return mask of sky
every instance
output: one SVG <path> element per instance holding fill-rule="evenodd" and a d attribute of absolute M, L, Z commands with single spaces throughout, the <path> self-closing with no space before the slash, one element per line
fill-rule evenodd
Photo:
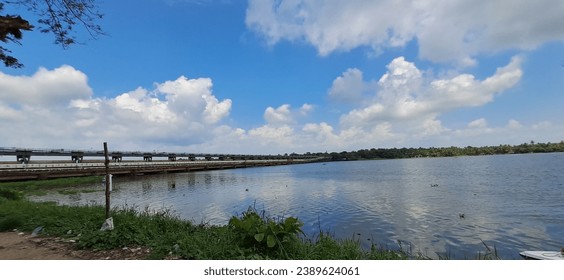
<path fill-rule="evenodd" d="M 20 44 L 3 44 L 26 66 L 19 69 L 0 67 L 0 147 L 84 149 L 101 150 L 105 141 L 112 150 L 222 153 L 239 154 L 274 154 L 316 152 L 337 152 L 376 148 L 512 145 L 531 142 L 561 142 L 564 137 L 564 0 L 501 0 L 497 1 L 427 0 L 414 1 L 330 0 L 180 0 L 96 1 L 104 17 L 99 23 L 107 35 L 92 40 L 84 30 L 75 28 L 79 43 L 66 49 L 54 44 L 53 34 L 26 31 Z M 4 13 L 27 13 L 6 5 Z M 27 15 L 32 25 L 37 18 Z"/>

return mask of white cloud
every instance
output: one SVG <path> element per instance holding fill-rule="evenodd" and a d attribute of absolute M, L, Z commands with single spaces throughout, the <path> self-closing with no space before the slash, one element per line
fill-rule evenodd
<path fill-rule="evenodd" d="M 173 123 L 177 121 L 177 116 L 174 112 L 170 111 L 167 102 L 162 101 L 155 97 L 151 97 L 146 89 L 139 88 L 134 91 L 121 94 L 109 103 L 114 107 L 116 113 L 120 114 L 125 119 L 132 121 L 137 121 L 140 119 L 144 120 L 149 123 Z"/>
<path fill-rule="evenodd" d="M 292 113 L 291 113 L 289 104 L 283 104 L 277 108 L 269 107 L 265 110 L 264 117 L 268 124 L 273 125 L 282 125 L 291 124 L 293 121 Z"/>
<path fill-rule="evenodd" d="M 492 101 L 494 96 L 512 87 L 520 81 L 522 74 L 520 67 L 521 61 L 520 57 L 514 57 L 508 65 L 500 68 L 491 76 L 481 81 L 469 74 L 460 74 L 447 79 L 437 79 L 424 82 L 421 71 L 411 62 L 406 61 L 403 57 L 395 58 L 387 67 L 388 71 L 378 80 L 378 90 L 375 97 L 374 102 L 362 108 L 355 109 L 342 117 L 341 122 L 345 127 L 356 126 L 364 127 L 373 125 L 383 121 L 426 121 L 448 111 L 458 108 L 480 106 Z"/>
<path fill-rule="evenodd" d="M 366 86 L 363 80 L 363 74 L 360 70 L 355 68 L 351 68 L 346 70 L 342 75 L 338 77 L 334 80 L 332 85 L 328 92 L 328 95 L 331 100 L 340 103 L 344 102 L 347 103 L 357 103 L 361 101 L 363 97 L 363 93 L 365 90 Z"/>
<path fill-rule="evenodd" d="M 301 115 L 306 116 L 311 112 L 314 110 L 314 106 L 310 104 L 304 103 L 306 104 L 303 104 L 299 111 Z"/>
<path fill-rule="evenodd" d="M 52 106 L 59 105 L 65 105 L 69 98 L 87 98 L 92 94 L 92 90 L 87 83 L 87 76 L 83 73 L 68 65 L 64 65 L 51 71 L 41 67 L 33 76 L 13 76 L 0 72 L 0 100 L 9 103 L 20 103 L 32 105 L 36 105 L 40 104 Z"/>
<path fill-rule="evenodd" d="M 487 128 L 488 125 L 486 120 L 483 118 L 482 118 L 472 121 L 468 124 L 468 128 L 475 129 Z"/>
<path fill-rule="evenodd" d="M 201 119 L 208 124 L 214 124 L 228 115 L 230 111 L 232 101 L 229 98 L 221 102 L 213 95 L 211 89 L 213 85 L 211 79 L 207 78 L 189 79 L 183 76 L 174 81 L 167 81 L 161 84 L 156 84 L 157 93 L 165 95 L 168 107 L 172 111 L 177 114 L 182 115 L 190 119 Z"/>
<path fill-rule="evenodd" d="M 98 98 L 93 96 L 85 74 L 69 66 L 63 66 L 54 70 L 40 69 L 33 76 L 11 76 L 0 72 L 0 111 L 0 130 L 5 131 L 18 131 L 18 133 L 7 133 L 3 138 L 4 145 L 31 147 L 77 148 L 94 147 L 105 141 L 112 143 L 114 148 L 141 149 L 164 147 L 186 146 L 198 142 L 212 134 L 213 129 L 220 125 L 220 121 L 229 115 L 231 104 L 229 99 L 220 101 L 211 93 L 212 84 L 210 79 L 189 79 L 183 76 L 175 80 L 155 84 L 155 90 L 140 88 L 119 95 L 114 98 Z"/>
<path fill-rule="evenodd" d="M 423 138 L 426 137 L 439 135 L 450 132 L 448 131 L 450 130 L 446 128 L 442 125 L 441 121 L 433 118 L 429 118 L 425 120 L 424 120 L 421 125 L 420 132 L 418 136 Z"/>
<path fill-rule="evenodd" d="M 530 1 L 526 0 L 507 0 L 495 1 L 479 0 L 470 2 L 462 0 L 442 1 L 430 0 L 420 1 L 410 0 L 388 1 L 355 0 L 351 1 L 295 0 L 250 0 L 247 10 L 246 23 L 249 28 L 265 37 L 268 43 L 272 45 L 283 40 L 307 42 L 317 48 L 320 55 L 326 55 L 338 51 L 346 51 L 363 46 L 371 48 L 375 52 L 380 52 L 382 48 L 404 47 L 410 41 L 417 39 L 420 57 L 436 62 L 456 61 L 463 65 L 472 65 L 476 63 L 472 56 L 483 53 L 489 53 L 510 49 L 532 49 L 544 43 L 552 41 L 564 41 L 564 16 L 564 2 L 557 0 Z"/>
<path fill-rule="evenodd" d="M 2 74 L 0 88 L 8 90 L 0 100 L 0 130 L 7 132 L 3 135 L 2 146 L 96 149 L 105 141 L 109 142 L 112 149 L 135 150 L 198 151 L 202 152 L 268 154 L 297 152 L 336 151 L 381 147 L 388 147 L 492 145 L 503 143 L 516 144 L 531 140 L 557 142 L 564 138 L 564 126 L 548 122 L 541 122 L 531 125 L 511 119 L 503 127 L 491 127 L 485 118 L 479 118 L 461 127 L 446 127 L 439 118 L 446 112 L 459 108 L 479 106 L 492 102 L 496 96 L 518 83 L 521 76 L 520 61 L 517 57 L 486 79 L 479 79 L 467 74 L 455 74 L 437 80 L 400 56 L 389 63 L 385 75 L 373 80 L 360 80 L 364 93 L 357 103 L 349 104 L 357 107 L 342 115 L 339 123 L 333 124 L 324 120 L 312 123 L 309 114 L 320 105 L 304 104 L 293 109 L 289 104 L 266 108 L 264 112 L 264 124 L 245 130 L 227 125 L 222 122 L 230 114 L 232 100 L 219 100 L 212 92 L 213 83 L 209 78 L 190 79 L 182 76 L 177 79 L 155 84 L 153 89 L 137 88 L 113 97 L 95 97 L 88 85 L 86 75 L 70 66 L 65 71 L 40 69 L 40 74 L 18 77 Z M 40 84 L 46 75 L 65 85 L 72 82 L 74 90 L 64 92 L 55 103 L 40 96 L 42 91 L 23 91 L 17 86 L 24 80 L 27 86 Z M 42 90 L 65 89 L 54 82 Z M 358 77 L 362 77 L 360 71 L 346 71 Z M 21 79 L 19 83 L 12 83 L 16 78 Z M 24 94 L 14 98 L 15 93 Z"/>
<path fill-rule="evenodd" d="M 522 127 L 522 125 L 517 121 L 512 119 L 508 121 L 507 127 L 511 129 L 518 129 Z"/>
<path fill-rule="evenodd" d="M 549 128 L 553 126 L 550 121 L 544 121 L 537 123 L 533 125 L 532 124 L 532 129 L 537 130 L 544 130 Z"/>
<path fill-rule="evenodd" d="M 312 105 L 304 104 L 300 109 L 294 109 L 288 104 L 266 108 L 264 114 L 265 124 L 247 131 L 224 127 L 224 132 L 195 147 L 220 151 L 235 151 L 251 153 L 272 153 L 330 151 L 350 150 L 377 147 L 420 146 L 461 145 L 498 144 L 501 138 L 519 142 L 526 127 L 517 127 L 515 122 L 508 122 L 515 127 L 489 127 L 486 118 L 476 119 L 463 128 L 451 128 L 444 126 L 439 117 L 446 112 L 459 108 L 479 106 L 492 102 L 495 96 L 514 86 L 521 79 L 520 58 L 515 56 L 505 67 L 501 67 L 489 77 L 479 80 L 468 74 L 456 74 L 438 79 L 430 76 L 402 57 L 398 57 L 387 66 L 388 71 L 377 80 L 361 81 L 359 86 L 365 89 L 370 88 L 374 91 L 369 96 L 365 92 L 356 104 L 357 108 L 342 116 L 339 126 L 323 121 L 316 123 L 308 122 L 302 123 L 303 112 L 311 110 Z M 348 70 L 340 77 L 345 77 L 347 73 L 354 73 L 350 76 L 363 77 L 361 72 Z M 545 128 L 537 131 L 542 135 L 549 129 Z M 342 86 L 343 93 L 347 88 Z"/>
<path fill-rule="evenodd" d="M 263 116 L 268 125 L 273 126 L 291 125 L 296 123 L 300 118 L 306 117 L 314 110 L 314 106 L 305 102 L 299 109 L 292 109 L 289 104 L 284 104 L 276 108 L 269 106 L 265 111 Z"/>
<path fill-rule="evenodd" d="M 21 118 L 18 111 L 14 109 L 9 106 L 2 104 L 2 102 L 0 102 L 0 121 L 15 121 Z"/>
<path fill-rule="evenodd" d="M 260 151 L 260 147 L 264 148 L 267 147 L 271 150 L 278 150 L 282 147 L 289 148 L 293 147 L 293 143 L 295 138 L 293 128 L 287 125 L 283 125 L 275 127 L 267 125 L 262 126 L 248 131 L 248 135 L 253 138 L 251 142 L 257 143 L 259 146 L 255 148 Z"/>

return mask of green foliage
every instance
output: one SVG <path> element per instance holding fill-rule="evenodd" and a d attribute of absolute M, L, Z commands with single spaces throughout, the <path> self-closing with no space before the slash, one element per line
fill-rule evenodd
<path fill-rule="evenodd" d="M 75 240 L 76 247 L 101 250 L 137 246 L 150 248 L 152 259 L 162 259 L 170 256 L 183 259 L 223 260 L 252 259 L 256 260 L 279 259 L 401 259 L 401 254 L 397 252 L 375 249 L 368 251 L 362 249 L 358 240 L 337 240 L 328 235 L 322 235 L 314 241 L 300 238 L 303 233 L 301 229 L 302 223 L 296 218 L 292 217 L 276 220 L 264 217 L 252 209 L 246 212 L 240 217 L 233 217 L 227 226 L 212 226 L 204 224 L 196 224 L 180 219 L 167 210 L 155 211 L 132 209 L 113 209 L 111 213 L 115 228 L 111 231 L 99 231 L 105 217 L 104 207 L 98 206 L 59 206 L 55 203 L 41 203 L 24 200 L 0 200 L 0 231 L 7 231 L 16 228 L 21 231 L 30 232 L 40 226 L 44 227 L 41 234 Z"/>
<path fill-rule="evenodd" d="M 40 195 L 45 194 L 44 190 L 51 189 L 65 188 L 72 187 L 87 184 L 92 184 L 99 183 L 103 180 L 101 176 L 88 176 L 86 177 L 80 177 L 62 178 L 43 180 L 16 181 L 14 182 L 0 182 L 0 190 L 6 190 L 17 191 L 22 194 L 35 195 Z M 73 190 L 61 190 L 61 192 L 68 192 L 69 195 Z M 85 190 L 79 192 L 90 192 L 94 190 Z M 0 197 L 2 197 L 1 193 Z"/>
<path fill-rule="evenodd" d="M 259 215 L 255 209 L 249 207 L 249 210 L 243 213 L 241 218 L 234 216 L 229 221 L 229 226 L 247 246 L 251 246 L 262 250 L 277 249 L 283 250 L 284 245 L 298 241 L 298 234 L 304 234 L 301 228 L 304 224 L 296 218 L 291 217 L 278 221 Z"/>
<path fill-rule="evenodd" d="M 506 145 L 492 146 L 474 147 L 470 146 L 464 147 L 450 147 L 408 148 L 391 148 L 387 149 L 381 148 L 363 149 L 356 151 L 347 152 L 347 151 L 340 152 L 311 154 L 316 156 L 325 157 L 335 161 L 346 160 L 388 159 L 410 158 L 423 157 L 443 157 L 466 156 L 488 155 L 499 154 L 545 153 L 558 152 L 564 152 L 564 140 L 557 143 L 536 143 L 532 141 L 529 143 L 525 143 L 518 145 Z"/>
<path fill-rule="evenodd" d="M 318 236 L 312 240 L 305 240 L 296 244 L 297 246 L 288 248 L 290 260 L 291 259 L 324 260 L 364 260 L 368 259 L 373 260 L 403 260 L 408 259 L 408 255 L 401 251 L 388 250 L 372 245 L 370 250 L 364 250 L 361 245 L 360 240 L 354 239 L 339 240 L 334 238 L 329 234 L 320 232 Z"/>
<path fill-rule="evenodd" d="M 77 26 L 84 28 L 93 38 L 104 34 L 101 28 L 96 22 L 104 16 L 97 10 L 97 6 L 93 0 L 45 0 L 43 1 L 31 0 L 0 1 L 0 13 L 6 5 L 13 9 L 23 8 L 28 11 L 23 15 L 26 17 L 36 17 L 38 30 L 43 33 L 52 33 L 55 38 L 55 43 L 60 45 L 65 48 L 73 44 L 77 43 L 74 31 Z M 4 43 L 13 42 L 19 44 L 22 37 L 22 31 L 30 31 L 36 28 L 27 19 L 23 19 L 21 16 L 7 15 L 0 15 L 0 20 L 2 27 L 0 30 L 0 41 Z M 0 46 L 0 61 L 4 62 L 5 66 L 10 67 L 19 68 L 23 66 L 17 58 L 7 55 L 11 51 Z"/>
<path fill-rule="evenodd" d="M 5 188 L 0 188 L 0 198 L 4 198 L 7 200 L 20 200 L 24 198 L 24 196 L 22 192 L 17 190 Z"/>
<path fill-rule="evenodd" d="M 15 216 L 9 216 L 0 218 L 0 231 L 7 231 L 11 230 L 16 229 L 22 225 L 23 221 L 22 217 L 18 215 L 13 215 Z"/>
<path fill-rule="evenodd" d="M 92 189 L 74 190 L 64 189 L 62 190 L 58 190 L 58 194 L 59 193 L 63 195 L 76 195 L 82 193 L 89 193 L 97 192 L 101 192 L 105 191 L 101 189 L 98 190 Z"/>

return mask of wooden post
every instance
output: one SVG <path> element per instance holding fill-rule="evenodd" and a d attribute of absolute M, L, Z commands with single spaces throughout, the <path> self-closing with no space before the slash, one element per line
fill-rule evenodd
<path fill-rule="evenodd" d="M 106 200 L 105 209 L 105 215 L 106 219 L 110 218 L 110 183 L 109 164 L 109 160 L 108 153 L 107 142 L 102 143 L 104 147 L 105 165 L 105 202 Z"/>

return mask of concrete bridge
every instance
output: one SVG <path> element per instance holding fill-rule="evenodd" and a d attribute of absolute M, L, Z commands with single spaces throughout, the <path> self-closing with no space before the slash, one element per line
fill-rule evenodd
<path fill-rule="evenodd" d="M 212 154 L 145 152 L 108 152 L 112 159 L 109 165 L 109 172 L 114 175 L 137 175 L 158 173 L 181 172 L 266 166 L 308 163 L 323 160 L 323 158 L 304 155 L 246 155 Z M 15 161 L 9 161 L 3 160 L 0 164 L 0 181 L 6 181 L 44 179 L 67 177 L 105 175 L 104 151 L 89 151 L 65 150 L 0 148 L 0 156 L 15 156 Z M 42 157 L 61 157 L 61 160 L 47 160 L 35 159 Z M 30 161 L 33 155 L 34 160 Z"/>
<path fill-rule="evenodd" d="M 255 155 L 233 154 L 188 153 L 151 152 L 131 151 L 113 151 L 108 153 L 112 161 L 117 162 L 121 162 L 125 158 L 136 158 L 141 159 L 146 162 L 151 162 L 155 158 L 165 158 L 169 161 L 176 161 L 180 159 L 192 161 L 201 160 L 205 160 L 209 161 L 214 160 L 224 161 L 229 160 L 306 160 L 316 158 L 315 156 L 292 154 L 278 155 Z M 30 163 L 32 155 L 35 159 L 35 157 L 47 156 L 52 157 L 68 157 L 72 162 L 79 163 L 83 162 L 85 157 L 104 158 L 104 150 L 97 151 L 87 150 L 43 149 L 17 148 L 6 148 L 0 147 L 0 156 L 15 156 L 18 163 Z"/>

